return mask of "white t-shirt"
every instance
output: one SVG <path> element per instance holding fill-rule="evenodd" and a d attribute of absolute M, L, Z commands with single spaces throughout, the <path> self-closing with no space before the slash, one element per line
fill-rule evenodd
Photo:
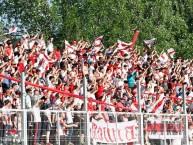
<path fill-rule="evenodd" d="M 31 99 L 29 95 L 26 95 L 25 99 L 26 103 L 26 108 L 30 108 L 29 109 L 31 108 Z M 28 106 L 29 107 L 27 107 L 27 106 Z"/>
<path fill-rule="evenodd" d="M 33 106 L 33 110 L 34 122 L 41 122 L 40 109 L 39 107 Z"/>
<path fill-rule="evenodd" d="M 73 123 L 73 119 L 72 114 L 70 109 L 68 108 L 66 113 L 67 123 L 68 124 L 69 124 Z"/>
<path fill-rule="evenodd" d="M 2 113 L 7 117 L 7 121 L 8 125 L 9 125 L 13 124 L 11 122 L 11 112 L 6 109 L 10 109 L 6 106 L 3 106 L 2 109 Z M 3 122 L 5 123 L 4 120 Z"/>
<path fill-rule="evenodd" d="M 46 109 L 45 112 L 44 111 L 46 118 L 47 116 L 50 121 L 51 119 L 51 111 L 48 109 Z"/>

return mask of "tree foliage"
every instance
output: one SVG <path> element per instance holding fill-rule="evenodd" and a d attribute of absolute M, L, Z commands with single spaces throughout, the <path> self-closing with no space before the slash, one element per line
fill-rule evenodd
<path fill-rule="evenodd" d="M 158 40 L 155 46 L 159 51 L 173 47 L 177 51 L 176 56 L 181 56 L 185 58 L 192 58 L 193 54 L 192 44 L 193 36 L 193 0 L 175 0 L 171 1 L 165 0 L 139 0 L 135 1 L 131 0 L 112 0 L 108 1 L 80 0 L 54 0 L 50 1 L 42 0 L 19 0 L 15 1 L 11 0 L 5 0 L 0 2 L 1 8 L 0 14 L 8 19 L 8 21 L 19 21 L 15 24 L 27 28 L 30 32 L 34 32 L 37 28 L 41 29 L 41 32 L 48 35 L 54 35 L 58 43 L 63 43 L 65 39 L 70 40 L 74 40 L 84 39 L 92 41 L 97 37 L 104 34 L 104 43 L 106 47 L 113 44 L 119 39 L 127 42 L 131 41 L 136 28 L 140 28 L 140 33 L 137 44 L 141 49 L 143 46 L 143 41 L 146 39 L 150 39 L 154 37 Z M 6 7 L 6 9 L 2 8 Z"/>

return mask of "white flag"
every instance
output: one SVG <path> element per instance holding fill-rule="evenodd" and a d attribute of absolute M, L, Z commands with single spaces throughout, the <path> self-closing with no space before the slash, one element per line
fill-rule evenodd
<path fill-rule="evenodd" d="M 151 48 L 151 46 L 156 40 L 156 38 L 153 38 L 149 40 L 144 40 L 145 44 L 150 48 Z"/>

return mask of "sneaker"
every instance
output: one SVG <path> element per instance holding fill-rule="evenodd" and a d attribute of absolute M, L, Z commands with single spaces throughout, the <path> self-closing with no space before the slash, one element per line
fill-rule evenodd
<path fill-rule="evenodd" d="M 75 145 L 73 143 L 69 142 L 68 145 Z"/>

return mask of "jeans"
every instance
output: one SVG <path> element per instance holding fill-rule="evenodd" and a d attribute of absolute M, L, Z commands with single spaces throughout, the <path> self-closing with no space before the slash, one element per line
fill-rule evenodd
<path fill-rule="evenodd" d="M 69 127 L 71 128 L 68 128 L 68 142 L 71 142 L 73 134 L 73 127 Z M 71 123 L 67 125 L 72 125 L 74 123 Z"/>
<path fill-rule="evenodd" d="M 34 143 L 39 143 L 41 132 L 41 122 L 34 122 Z"/>

